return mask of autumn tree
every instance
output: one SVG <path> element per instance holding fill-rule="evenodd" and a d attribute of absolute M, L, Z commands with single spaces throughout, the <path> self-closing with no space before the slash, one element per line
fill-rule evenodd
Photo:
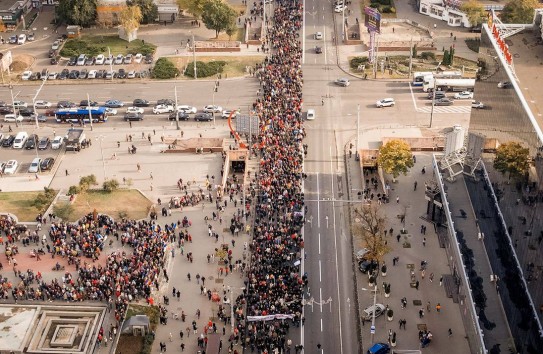
<path fill-rule="evenodd" d="M 207 0 L 177 0 L 177 5 L 178 3 L 179 8 L 184 9 L 195 17 L 200 19 L 204 11 L 204 4 L 205 4 Z"/>
<path fill-rule="evenodd" d="M 386 254 L 391 250 L 384 238 L 384 233 L 386 220 L 380 211 L 376 203 L 364 204 L 360 209 L 355 207 L 356 218 L 360 218 L 360 223 L 355 224 L 354 232 L 362 237 L 364 247 L 368 249 L 368 253 L 364 257 L 371 260 L 381 261 Z"/>
<path fill-rule="evenodd" d="M 141 21 L 143 17 L 140 7 L 135 5 L 125 7 L 120 13 L 119 16 L 119 23 L 124 30 L 127 34 L 131 33 L 139 28 Z"/>
<path fill-rule="evenodd" d="M 56 15 L 65 23 L 73 25 L 79 25 L 85 27 L 87 27 L 94 23 L 96 19 L 96 12 L 97 0 L 60 0 L 59 4 L 56 8 Z"/>
<path fill-rule="evenodd" d="M 469 0 L 468 2 L 464 2 L 460 7 L 460 10 L 466 14 L 471 25 L 472 26 L 476 26 L 482 24 L 486 18 L 487 14 L 482 4 L 475 0 Z"/>
<path fill-rule="evenodd" d="M 532 23 L 534 16 L 535 8 L 539 6 L 538 0 L 510 0 L 504 7 L 500 15 L 500 19 L 505 23 L 519 24 Z"/>
<path fill-rule="evenodd" d="M 522 147 L 522 145 L 516 142 L 509 142 L 500 145 L 497 149 L 493 165 L 495 169 L 503 174 L 508 173 L 510 178 L 520 178 L 527 173 L 530 165 L 529 160 L 529 149 Z"/>
<path fill-rule="evenodd" d="M 202 20 L 207 28 L 210 29 L 215 30 L 216 36 L 218 38 L 219 33 L 228 29 L 235 25 L 237 16 L 235 10 L 226 3 L 221 0 L 207 0 L 204 5 L 204 11 L 202 15 Z"/>
<path fill-rule="evenodd" d="M 141 11 L 142 17 L 141 23 L 152 23 L 157 19 L 158 15 L 158 8 L 156 4 L 151 0 L 127 0 L 127 5 L 132 6 L 134 5 L 139 7 Z"/>
<path fill-rule="evenodd" d="M 405 142 L 401 140 L 391 140 L 379 149 L 379 155 L 377 161 L 379 166 L 388 174 L 392 174 L 394 178 L 398 177 L 401 173 L 405 175 L 414 164 L 413 157 L 409 145 Z"/>

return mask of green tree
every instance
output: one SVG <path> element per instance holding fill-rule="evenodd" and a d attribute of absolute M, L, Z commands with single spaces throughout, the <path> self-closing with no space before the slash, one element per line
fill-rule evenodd
<path fill-rule="evenodd" d="M 445 65 L 450 65 L 450 54 L 448 50 L 445 50 L 443 55 L 442 64 Z"/>
<path fill-rule="evenodd" d="M 505 23 L 521 24 L 528 23 L 532 23 L 535 11 L 535 8 L 539 6 L 538 0 L 510 0 L 504 7 L 500 15 L 500 19 Z"/>
<path fill-rule="evenodd" d="M 75 210 L 71 203 L 67 202 L 56 204 L 53 207 L 53 213 L 64 221 L 69 221 Z"/>
<path fill-rule="evenodd" d="M 33 206 L 37 209 L 41 211 L 45 210 L 52 202 L 54 199 L 56 195 L 56 191 L 52 189 L 45 187 L 44 188 L 44 192 L 38 194 L 31 204 Z"/>
<path fill-rule="evenodd" d="M 356 234 L 360 235 L 363 241 L 364 247 L 368 249 L 368 253 L 364 257 L 371 260 L 382 261 L 383 257 L 391 250 L 384 237 L 383 238 L 386 220 L 379 208 L 375 203 L 362 205 L 361 210 L 354 208 L 358 219 L 360 219 L 360 223 L 355 224 L 354 230 Z"/>
<path fill-rule="evenodd" d="M 103 188 L 106 192 L 110 193 L 118 189 L 119 185 L 119 182 L 115 179 L 110 179 L 103 182 Z"/>
<path fill-rule="evenodd" d="M 155 64 L 152 70 L 152 77 L 158 79 L 169 79 L 177 77 L 179 75 L 179 71 L 171 61 L 166 58 L 159 58 Z"/>
<path fill-rule="evenodd" d="M 412 57 L 415 58 L 417 57 L 417 46 L 415 43 L 412 48 Z"/>
<path fill-rule="evenodd" d="M 132 6 L 134 5 L 139 7 L 141 11 L 142 17 L 141 23 L 151 23 L 155 21 L 158 17 L 158 8 L 156 4 L 151 0 L 127 0 L 127 5 Z"/>
<path fill-rule="evenodd" d="M 460 7 L 460 10 L 466 14 L 471 26 L 475 26 L 479 25 L 483 23 L 487 17 L 487 14 L 482 4 L 475 0 L 469 0 L 468 2 L 464 2 Z"/>
<path fill-rule="evenodd" d="M 90 187 L 98 184 L 96 178 L 97 177 L 93 174 L 86 176 L 80 178 L 79 187 L 80 193 L 82 193 L 88 190 Z"/>
<path fill-rule="evenodd" d="M 226 3 L 221 0 L 207 0 L 204 5 L 204 11 L 202 15 L 202 20 L 207 28 L 210 29 L 215 30 L 216 36 L 218 38 L 219 33 L 228 29 L 235 25 L 237 16 L 236 11 Z"/>
<path fill-rule="evenodd" d="M 179 8 L 184 9 L 195 17 L 200 19 L 204 11 L 204 5 L 206 2 L 206 0 L 177 0 L 177 5 L 178 3 Z"/>
<path fill-rule="evenodd" d="M 125 7 L 120 13 L 119 16 L 119 23 L 124 30 L 127 34 L 131 33 L 139 28 L 141 21 L 143 17 L 140 7 L 135 5 Z"/>
<path fill-rule="evenodd" d="M 96 19 L 96 10 L 97 0 L 60 0 L 59 4 L 56 8 L 57 13 L 57 17 L 67 24 L 76 25 L 87 27 L 94 23 Z"/>
<path fill-rule="evenodd" d="M 398 177 L 401 173 L 406 175 L 410 168 L 414 166 L 413 157 L 409 145 L 405 142 L 401 140 L 391 140 L 379 149 L 379 155 L 377 161 L 379 165 L 385 172 L 394 176 L 394 178 Z"/>
<path fill-rule="evenodd" d="M 447 65 L 452 65 L 454 64 L 454 60 L 455 48 L 454 49 L 451 45 L 449 53 L 449 64 Z"/>
<path fill-rule="evenodd" d="M 493 165 L 495 169 L 503 174 L 508 173 L 510 178 L 521 178 L 527 173 L 530 165 L 529 158 L 529 149 L 524 147 L 516 142 L 509 142 L 500 145 L 497 149 Z"/>

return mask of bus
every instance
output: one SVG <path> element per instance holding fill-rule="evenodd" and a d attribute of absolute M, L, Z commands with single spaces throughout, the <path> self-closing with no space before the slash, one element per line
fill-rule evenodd
<path fill-rule="evenodd" d="M 441 72 L 415 72 L 413 75 L 413 79 L 412 86 L 423 86 L 424 78 L 428 76 L 435 78 L 451 78 L 449 79 L 458 78 L 462 78 L 462 72 L 456 71 L 443 71 Z"/>
<path fill-rule="evenodd" d="M 424 80 L 423 87 L 423 92 L 430 92 L 434 89 L 444 91 L 473 91 L 475 83 L 475 79 L 436 79 L 427 76 Z"/>
<path fill-rule="evenodd" d="M 100 123 L 107 122 L 108 119 L 106 109 L 105 107 L 90 107 L 80 108 L 76 107 L 74 108 L 65 108 L 59 109 L 55 111 L 55 118 L 58 123 L 64 123 L 68 122 L 73 123 L 90 123 L 89 114 L 89 109 L 92 117 L 92 123 Z"/>

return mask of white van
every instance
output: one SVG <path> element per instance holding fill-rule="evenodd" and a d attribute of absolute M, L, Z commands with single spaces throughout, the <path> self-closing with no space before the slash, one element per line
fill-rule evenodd
<path fill-rule="evenodd" d="M 315 118 L 315 110 L 313 109 L 308 109 L 306 119 L 309 120 L 314 120 Z"/>
<path fill-rule="evenodd" d="M 85 64 L 86 59 L 87 59 L 85 54 L 80 54 L 77 60 L 77 66 L 84 66 Z"/>
<path fill-rule="evenodd" d="M 21 45 L 25 43 L 27 39 L 27 38 L 26 34 L 20 34 L 17 39 L 17 44 Z"/>
<path fill-rule="evenodd" d="M 18 149 L 22 149 L 28 138 L 28 133 L 26 132 L 19 132 L 16 136 L 14 141 L 13 144 L 13 148 Z"/>

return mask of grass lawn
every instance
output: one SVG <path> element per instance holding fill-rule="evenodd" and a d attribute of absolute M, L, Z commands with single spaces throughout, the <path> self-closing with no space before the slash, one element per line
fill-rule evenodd
<path fill-rule="evenodd" d="M 243 42 L 244 40 L 244 36 L 245 32 L 244 28 L 237 28 L 236 32 L 234 35 L 230 36 L 225 32 L 221 32 L 217 38 L 210 38 L 209 41 L 238 41 Z"/>
<path fill-rule="evenodd" d="M 364 11 L 365 7 L 369 7 L 372 1 L 368 0 L 364 0 L 360 2 L 360 6 L 362 15 L 362 19 L 361 22 L 363 21 L 364 15 Z M 391 18 L 397 18 L 397 16 L 396 12 L 392 13 L 383 13 L 381 10 L 381 17 L 382 19 Z M 391 0 L 390 5 L 392 8 L 396 8 L 393 0 Z M 380 5 L 381 9 L 385 7 L 384 5 Z"/>
<path fill-rule="evenodd" d="M 35 221 L 35 219 L 40 210 L 32 206 L 32 202 L 41 191 L 34 191 L 32 192 L 8 192 L 0 193 L 0 212 L 8 212 L 13 214 L 17 216 L 19 222 L 30 222 Z"/>
<path fill-rule="evenodd" d="M 146 54 L 153 53 L 157 47 L 154 44 L 146 43 L 138 39 L 131 42 L 130 43 L 116 36 L 87 35 L 77 39 L 71 39 L 66 42 L 61 51 L 61 55 L 65 57 L 75 56 L 82 53 L 89 55 L 96 55 L 101 54 L 108 55 L 108 46 L 112 55 L 122 54 L 125 55 L 129 53 L 135 54 L 139 53 Z"/>
<path fill-rule="evenodd" d="M 110 193 L 100 190 L 92 190 L 77 196 L 73 204 L 74 212 L 70 221 L 74 221 L 92 212 L 95 208 L 98 213 L 107 214 L 114 218 L 119 218 L 119 213 L 126 213 L 126 218 L 139 220 L 146 218 L 151 206 L 151 202 L 138 191 L 134 189 L 121 189 Z"/>
<path fill-rule="evenodd" d="M 224 61 L 227 63 L 225 66 L 222 74 L 223 78 L 229 77 L 227 78 L 243 76 L 246 74 L 245 70 L 246 66 L 252 66 L 263 61 L 264 56 L 243 56 L 239 57 L 229 56 L 220 57 L 222 56 L 202 57 L 198 56 L 197 61 L 207 62 L 214 61 Z M 191 57 L 173 57 L 169 58 L 179 69 L 182 73 L 187 64 L 193 60 Z M 182 76 L 182 77 L 189 78 L 189 77 Z"/>

